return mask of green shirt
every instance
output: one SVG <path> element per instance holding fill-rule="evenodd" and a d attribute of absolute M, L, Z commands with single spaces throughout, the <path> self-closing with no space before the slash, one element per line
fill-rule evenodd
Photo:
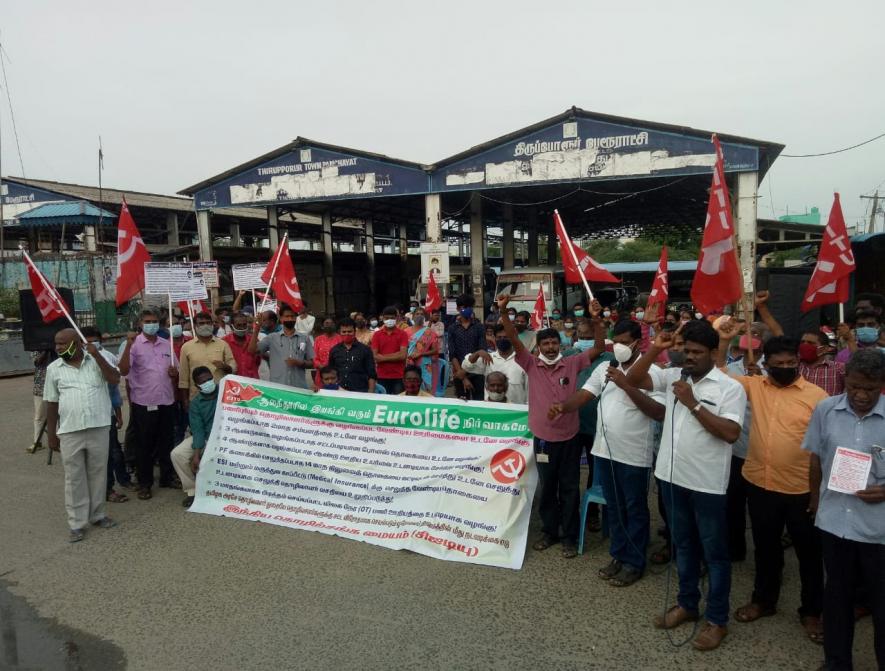
<path fill-rule="evenodd" d="M 192 448 L 201 451 L 205 448 L 207 440 L 210 436 L 216 408 L 218 395 L 217 391 L 209 396 L 199 393 L 190 401 L 189 412 L 189 417 L 190 427 L 193 439 Z"/>
<path fill-rule="evenodd" d="M 598 399 L 594 398 L 579 409 L 579 421 L 580 425 L 579 432 L 582 434 L 595 435 L 597 424 L 597 411 Z M 609 365 L 610 362 L 615 360 L 612 354 L 604 352 L 587 367 L 581 370 L 578 375 L 576 389 L 581 389 L 596 368 L 602 364 Z M 583 353 L 576 348 L 572 347 L 563 351 L 563 356 L 571 356 Z"/>

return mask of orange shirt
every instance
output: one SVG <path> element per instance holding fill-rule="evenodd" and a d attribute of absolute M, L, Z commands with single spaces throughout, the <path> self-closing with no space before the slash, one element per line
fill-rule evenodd
<path fill-rule="evenodd" d="M 809 476 L 810 454 L 800 448 L 816 404 L 829 397 L 824 390 L 799 376 L 793 383 L 786 387 L 778 387 L 765 376 L 733 376 L 744 387 L 752 410 L 752 424 L 750 429 L 749 450 L 742 472 L 744 477 L 751 483 L 766 490 L 789 494 L 803 494 L 809 492 Z"/>

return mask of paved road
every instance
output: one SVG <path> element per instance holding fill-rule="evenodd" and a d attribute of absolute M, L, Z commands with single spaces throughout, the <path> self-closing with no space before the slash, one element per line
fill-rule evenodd
<path fill-rule="evenodd" d="M 697 653 L 688 646 L 676 649 L 649 622 L 665 601 L 666 576 L 650 575 L 626 591 L 611 587 L 594 577 L 596 569 L 608 561 L 605 547 L 595 538 L 585 556 L 565 561 L 555 551 L 529 552 L 521 572 L 456 564 L 304 531 L 188 513 L 180 505 L 181 493 L 162 489 L 153 500 L 111 505 L 112 514 L 121 523 L 117 529 L 91 532 L 84 542 L 69 546 L 63 507 L 63 474 L 60 462 L 46 467 L 46 452 L 25 454 L 31 429 L 31 378 L 0 379 L 0 422 L 4 435 L 0 459 L 0 578 L 9 588 L 0 590 L 1 668 L 78 669 L 326 669 L 673 669 L 816 669 L 822 659 L 821 649 L 804 638 L 797 622 L 798 573 L 794 556 L 788 557 L 781 613 L 751 625 L 733 624 L 723 647 L 711 653 Z M 869 617 L 858 627 L 858 671 L 874 669 Z M 750 594 L 752 565 L 735 568 L 733 608 Z M 59 661 L 74 650 L 77 661 Z"/>

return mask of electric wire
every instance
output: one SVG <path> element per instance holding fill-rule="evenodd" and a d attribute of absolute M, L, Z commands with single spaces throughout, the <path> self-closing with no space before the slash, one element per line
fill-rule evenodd
<path fill-rule="evenodd" d="M 884 137 L 885 137 L 885 133 L 882 133 L 874 137 L 854 145 L 831 151 L 825 152 L 793 155 L 791 154 L 780 154 L 780 157 L 787 158 L 808 158 L 828 156 L 841 153 L 861 147 Z"/>
<path fill-rule="evenodd" d="M 5 91 L 8 103 L 10 113 L 10 117 L 16 142 L 17 151 L 23 179 L 26 177 L 22 156 L 21 145 L 17 128 L 11 96 L 10 88 L 8 82 L 5 66 L 4 53 L 8 57 L 5 49 L 0 43 L 0 73 L 2 73 L 3 83 L 3 87 Z"/>

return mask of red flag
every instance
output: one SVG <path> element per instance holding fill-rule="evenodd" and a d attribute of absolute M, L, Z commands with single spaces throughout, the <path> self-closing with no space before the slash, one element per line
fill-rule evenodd
<path fill-rule="evenodd" d="M 530 320 L 532 329 L 536 331 L 541 329 L 543 326 L 543 321 L 546 315 L 546 304 L 542 284 L 539 288 L 538 294 Z"/>
<path fill-rule="evenodd" d="M 116 305 L 119 306 L 133 298 L 137 294 L 144 290 L 145 285 L 144 264 L 150 261 L 150 256 L 142 239 L 126 203 L 123 198 L 118 224 L 118 249 L 117 268 Z"/>
<path fill-rule="evenodd" d="M 812 308 L 828 304 L 847 302 L 849 295 L 849 277 L 856 267 L 841 208 L 839 193 L 834 193 L 834 200 L 821 244 L 818 259 L 801 306 L 801 311 L 806 312 Z"/>
<path fill-rule="evenodd" d="M 430 271 L 426 298 L 425 299 L 425 310 L 430 311 L 442 308 L 443 303 L 435 277 L 435 273 Z"/>
<path fill-rule="evenodd" d="M 738 302 L 742 295 L 742 283 L 734 241 L 734 227 L 729 194 L 725 178 L 724 157 L 718 138 L 714 133 L 712 140 L 715 148 L 716 158 L 702 244 L 697 266 L 691 289 L 691 300 L 701 313 L 708 314 L 720 310 L 727 304 Z"/>
<path fill-rule="evenodd" d="M 303 307 L 300 291 L 288 248 L 288 239 L 285 235 L 261 277 L 262 281 L 266 282 L 273 291 L 277 302 L 286 305 L 299 312 Z"/>
<path fill-rule="evenodd" d="M 668 287 L 668 254 L 666 246 L 663 245 L 659 264 L 647 303 L 649 309 L 652 305 L 661 304 L 666 305 L 669 296 Z"/>
<path fill-rule="evenodd" d="M 201 312 L 206 312 L 207 310 L 206 306 L 199 300 L 195 299 L 190 301 L 179 301 L 177 304 L 179 308 L 185 316 L 191 316 L 191 304 L 194 309 L 193 315 Z"/>
<path fill-rule="evenodd" d="M 610 273 L 601 265 L 594 261 L 590 255 L 579 246 L 572 242 L 566 232 L 558 211 L 554 210 L 554 217 L 555 228 L 560 244 L 560 251 L 564 267 L 566 284 L 582 284 L 581 272 L 588 281 L 620 283 L 621 281 Z M 574 255 L 569 249 L 574 249 Z M 577 257 L 577 264 L 574 262 Z"/>
<path fill-rule="evenodd" d="M 28 256 L 24 256 L 28 269 L 28 274 L 33 294 L 41 315 L 43 322 L 49 324 L 66 316 L 61 306 L 61 297 L 49 281 L 39 271 Z"/>

